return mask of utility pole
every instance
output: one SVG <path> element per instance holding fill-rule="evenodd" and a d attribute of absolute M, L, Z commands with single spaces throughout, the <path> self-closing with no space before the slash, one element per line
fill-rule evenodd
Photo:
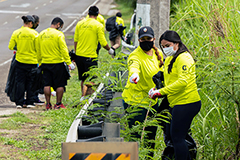
<path fill-rule="evenodd" d="M 170 0 L 137 0 L 137 4 L 136 21 L 136 38 L 140 27 L 145 26 L 149 26 L 153 28 L 156 40 L 155 43 L 158 48 L 159 46 L 159 38 L 163 32 L 169 29 L 170 6 L 170 5 Z M 138 45 L 137 38 L 135 40 L 135 44 Z"/>

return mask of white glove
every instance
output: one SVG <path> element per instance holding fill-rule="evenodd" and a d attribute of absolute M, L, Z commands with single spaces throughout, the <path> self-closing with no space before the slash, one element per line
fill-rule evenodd
<path fill-rule="evenodd" d="M 130 78 L 129 81 L 132 83 L 138 84 L 137 83 L 139 80 L 140 79 L 138 74 L 137 73 L 133 73 Z"/>
<path fill-rule="evenodd" d="M 114 55 L 115 54 L 115 50 L 111 47 L 109 51 L 108 52 L 110 55 Z"/>
<path fill-rule="evenodd" d="M 155 99 L 158 97 L 162 96 L 161 95 L 158 89 L 157 91 L 155 88 L 153 88 L 149 90 L 148 94 L 150 98 Z"/>
<path fill-rule="evenodd" d="M 51 94 L 52 96 L 56 96 L 56 91 L 52 91 Z"/>
<path fill-rule="evenodd" d="M 74 70 L 75 68 L 75 66 L 72 62 L 69 66 L 71 70 Z"/>

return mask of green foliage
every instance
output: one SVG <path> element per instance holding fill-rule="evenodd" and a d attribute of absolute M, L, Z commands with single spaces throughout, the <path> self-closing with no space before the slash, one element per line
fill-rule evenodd
<path fill-rule="evenodd" d="M 175 3 L 174 12 L 171 17 L 171 29 L 177 31 L 180 35 L 183 42 L 190 50 L 193 56 L 197 61 L 196 74 L 197 72 L 197 81 L 202 101 L 202 108 L 192 125 L 194 137 L 198 144 L 198 159 L 227 159 L 236 156 L 236 146 L 239 141 L 239 129 L 238 131 L 239 121 L 240 98 L 239 94 L 240 86 L 240 74 L 239 70 L 240 66 L 239 59 L 239 53 L 240 47 L 239 43 L 240 39 L 239 34 L 239 23 L 240 15 L 238 12 L 240 9 L 237 0 L 228 1 L 222 0 L 209 1 L 195 0 L 193 1 L 183 1 L 180 3 Z"/>
<path fill-rule="evenodd" d="M 115 0 L 115 2 L 117 2 L 119 4 L 123 4 L 127 6 L 131 6 L 132 8 L 136 8 L 136 6 L 137 0 L 127 0 L 129 1 L 123 0 Z"/>

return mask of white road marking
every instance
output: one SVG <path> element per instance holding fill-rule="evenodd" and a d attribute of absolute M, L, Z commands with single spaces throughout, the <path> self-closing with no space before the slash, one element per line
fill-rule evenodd
<path fill-rule="evenodd" d="M 62 31 L 63 33 L 67 31 L 77 20 L 75 19 L 71 24 L 67 26 L 67 28 Z"/>
<path fill-rule="evenodd" d="M 46 14 L 46 16 L 51 16 L 60 17 L 60 14 Z"/>
<path fill-rule="evenodd" d="M 83 14 L 80 13 L 62 13 L 62 15 L 67 16 L 77 16 L 79 17 Z"/>
<path fill-rule="evenodd" d="M 10 11 L 4 10 L 0 10 L 0 13 L 4 13 L 9 14 L 9 13 L 16 14 L 26 14 L 30 12 L 28 11 Z"/>
<path fill-rule="evenodd" d="M 35 10 L 39 9 L 37 8 L 39 7 L 35 7 Z"/>
<path fill-rule="evenodd" d="M 9 22 L 4 22 L 3 25 L 5 25 Z"/>
<path fill-rule="evenodd" d="M 10 7 L 16 7 L 21 8 L 25 8 L 30 6 L 30 3 L 23 3 L 25 4 L 17 5 L 10 5 Z"/>
<path fill-rule="evenodd" d="M 6 64 L 12 60 L 12 58 L 8 60 L 3 63 L 0 64 L 0 66 L 2 66 Z"/>
<path fill-rule="evenodd" d="M 82 14 L 83 15 L 85 15 L 88 11 L 90 6 L 94 6 L 97 2 L 98 3 L 99 0 L 95 0 L 95 2 L 88 7 Z"/>
<path fill-rule="evenodd" d="M 16 16 L 15 19 L 19 18 L 21 16 Z"/>
<path fill-rule="evenodd" d="M 78 19 L 80 17 L 76 16 L 77 17 L 72 16 L 68 16 L 67 18 L 72 19 Z"/>
<path fill-rule="evenodd" d="M 43 6 L 46 6 L 46 3 L 44 3 Z"/>

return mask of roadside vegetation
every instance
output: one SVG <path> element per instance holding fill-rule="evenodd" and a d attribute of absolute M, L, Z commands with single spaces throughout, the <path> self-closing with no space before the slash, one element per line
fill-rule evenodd
<path fill-rule="evenodd" d="M 192 124 L 192 128 L 193 136 L 196 140 L 198 145 L 198 159 L 206 159 L 210 160 L 221 159 L 240 159 L 239 148 L 239 134 L 240 92 L 240 52 L 240 44 L 239 30 L 240 10 L 239 1 L 235 0 L 211 0 L 209 1 L 195 0 L 193 1 L 180 1 L 173 6 L 171 18 L 171 29 L 177 31 L 181 36 L 183 41 L 190 50 L 192 54 L 197 61 L 197 80 L 199 91 L 202 101 L 202 107 L 201 111 Z"/>
<path fill-rule="evenodd" d="M 192 123 L 192 135 L 196 141 L 198 148 L 197 159 L 214 160 L 218 159 L 221 160 L 227 159 L 232 160 L 240 158 L 240 144 L 239 140 L 240 134 L 240 124 L 239 120 L 240 114 L 240 44 L 240 29 L 239 25 L 240 17 L 240 8 L 238 0 L 216 0 L 204 1 L 200 0 L 188 1 L 178 1 L 176 0 L 172 2 L 171 10 L 170 29 L 177 31 L 180 35 L 183 41 L 190 50 L 196 61 L 197 82 L 202 102 L 202 106 L 201 110 Z M 2 116 L 0 123 L 0 159 L 61 159 L 61 143 L 65 141 L 68 130 L 81 107 L 78 103 L 81 95 L 80 86 L 77 75 L 77 69 L 71 72 L 71 78 L 64 94 L 63 103 L 69 108 L 65 110 L 58 110 L 30 113 L 25 115 L 18 112 L 8 116 Z M 104 82 L 106 84 L 110 80 L 115 83 L 114 90 L 121 91 L 124 86 L 124 79 L 119 71 L 126 70 L 124 55 L 119 52 L 118 59 L 112 59 L 104 49 L 100 49 L 99 67 L 88 72 L 92 75 L 97 74 L 98 78 L 96 83 Z M 137 1 L 131 1 L 117 0 L 117 9 L 121 10 L 125 24 L 129 26 L 132 13 L 135 8 L 131 6 Z M 156 140 L 155 160 L 161 159 L 161 155 L 165 146 L 160 128 Z M 139 147 L 139 155 L 140 159 L 146 159 L 146 155 L 148 150 L 140 145 Z M 134 131 L 126 129 L 125 131 L 121 131 L 121 135 L 126 141 L 131 140 L 129 134 Z M 104 78 L 107 72 L 110 73 L 114 72 L 118 73 L 116 78 L 110 76 Z M 156 118 L 148 121 L 143 125 L 156 124 Z M 123 117 L 120 121 L 123 125 L 126 124 Z M 140 131 L 142 126 L 133 129 Z M 163 117 L 158 117 L 161 121 Z M 141 145 L 144 142 L 140 141 Z M 108 34 L 106 36 L 108 40 Z M 78 106 L 73 108 L 72 106 Z"/>

